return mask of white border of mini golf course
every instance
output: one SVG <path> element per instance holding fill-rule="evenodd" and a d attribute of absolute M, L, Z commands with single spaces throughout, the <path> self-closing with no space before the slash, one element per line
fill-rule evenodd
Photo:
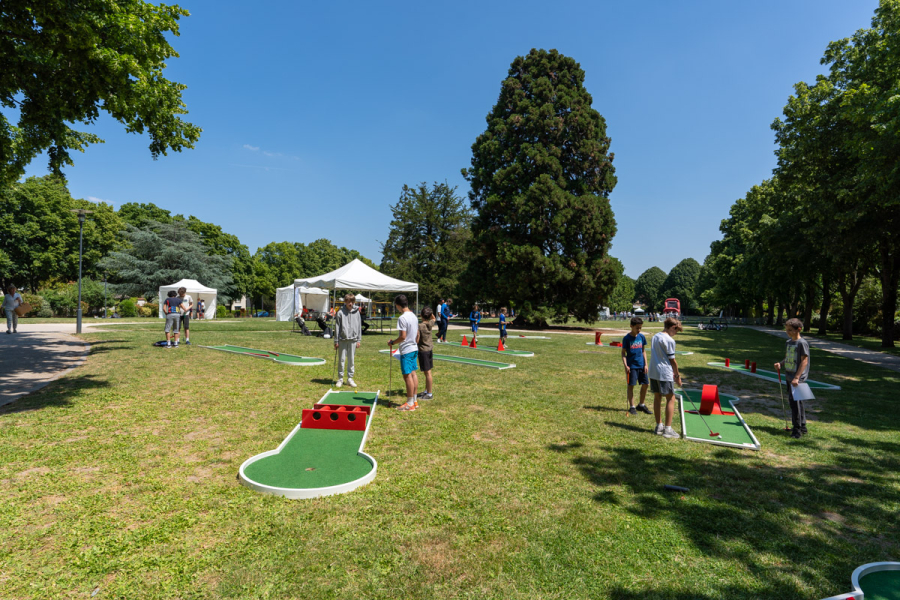
<path fill-rule="evenodd" d="M 237 354 L 254 358 L 271 360 L 279 364 L 291 366 L 319 366 L 325 364 L 327 360 L 314 357 L 308 357 L 296 355 L 292 355 L 287 353 L 278 353 L 286 355 L 318 362 L 304 362 L 296 363 L 283 361 L 279 361 L 276 357 L 262 356 L 250 353 L 224 349 L 220 347 L 202 345 L 199 347 L 203 348 Z M 255 349 L 240 347 L 246 350 L 258 350 Z M 264 352 L 272 352 L 267 350 L 260 350 Z"/>
<path fill-rule="evenodd" d="M 737 373 L 747 375 L 765 380 L 771 382 L 778 381 L 754 372 L 733 369 L 729 366 L 725 366 L 724 361 L 713 361 L 707 363 L 707 365 L 725 369 Z M 814 380 L 810 380 L 815 382 L 816 384 L 824 387 L 812 388 L 815 389 L 827 391 L 839 391 L 841 390 L 840 386 Z M 776 374 L 777 376 L 777 373 L 763 369 L 764 372 Z M 780 381 L 781 385 L 785 385 L 787 381 Z"/>
<path fill-rule="evenodd" d="M 851 584 L 853 588 L 853 592 L 843 593 L 823 599 L 824 600 L 864 600 L 864 594 L 859 582 L 865 576 L 873 573 L 885 571 L 900 571 L 900 562 L 876 562 L 862 565 L 854 570 L 851 576 Z"/>
<path fill-rule="evenodd" d="M 475 366 L 484 368 L 488 368 L 496 370 L 504 370 L 516 368 L 516 363 L 508 363 L 478 358 L 465 357 L 454 355 L 433 354 L 433 360 L 441 360 L 455 364 L 461 364 L 469 366 Z M 391 356 L 399 360 L 399 354 L 395 351 Z M 378 352 L 385 354 L 391 351 L 387 349 L 383 349 Z M 464 361 L 481 361 L 479 362 L 462 362 Z M 482 363 L 493 363 L 491 364 L 480 364 Z M 460 359 L 458 360 L 449 360 L 451 359 Z"/>
<path fill-rule="evenodd" d="M 587 342 L 586 345 L 592 346 L 596 346 L 608 348 L 621 348 L 621 346 L 612 346 L 612 344 L 608 342 L 606 343 L 597 344 L 594 342 Z M 676 355 L 692 355 L 695 353 L 691 351 L 676 351 Z"/>
<path fill-rule="evenodd" d="M 753 440 L 754 444 L 739 444 L 717 440 L 716 438 L 701 438 L 691 437 L 686 435 L 686 426 L 684 406 L 684 400 L 680 394 L 676 393 L 679 399 L 682 431 L 682 438 L 687 440 L 743 449 L 750 449 L 758 451 L 761 445 L 749 426 L 745 421 L 735 405 L 741 400 L 735 396 L 728 394 L 721 394 L 721 396 L 727 396 L 734 412 L 741 424 Z M 693 388 L 683 388 L 680 390 L 686 393 L 688 390 L 702 392 Z"/>
<path fill-rule="evenodd" d="M 367 423 L 357 454 L 372 464 L 372 468 L 369 473 L 358 479 L 338 485 L 318 488 L 285 488 L 267 485 L 254 481 L 247 476 L 245 472 L 246 467 L 257 461 L 280 452 L 301 428 L 302 422 L 298 424 L 276 449 L 264 452 L 247 459 L 241 466 L 239 470 L 239 479 L 242 485 L 259 492 L 280 496 L 290 499 L 306 499 L 347 493 L 371 482 L 376 477 L 378 464 L 374 458 L 363 451 L 374 416 L 380 393 L 378 389 Z M 337 391 L 331 389 L 315 404 L 328 404 L 324 399 Z"/>

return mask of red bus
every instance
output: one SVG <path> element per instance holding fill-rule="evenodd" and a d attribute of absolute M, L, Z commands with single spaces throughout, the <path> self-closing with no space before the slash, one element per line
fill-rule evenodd
<path fill-rule="evenodd" d="M 665 300 L 663 313 L 665 314 L 674 313 L 680 315 L 681 311 L 680 306 L 680 301 L 676 298 L 669 298 Z"/>

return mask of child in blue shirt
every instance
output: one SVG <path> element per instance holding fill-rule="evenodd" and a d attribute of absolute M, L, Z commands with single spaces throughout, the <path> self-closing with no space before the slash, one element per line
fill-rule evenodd
<path fill-rule="evenodd" d="M 645 355 L 645 349 L 647 345 L 647 340 L 641 332 L 643 321 L 640 317 L 633 317 L 630 322 L 631 332 L 622 338 L 622 359 L 626 371 L 628 411 L 631 415 L 636 415 L 638 410 L 648 414 L 653 414 L 645 403 L 649 383 L 648 372 L 648 365 Z M 634 387 L 638 382 L 641 386 L 639 405 L 635 408 L 633 399 L 634 393 Z"/>
<path fill-rule="evenodd" d="M 477 335 L 479 324 L 482 318 L 482 314 L 481 313 L 478 305 L 475 305 L 470 313 L 469 317 L 471 329 L 473 336 Z"/>
<path fill-rule="evenodd" d="M 500 337 L 505 346 L 507 337 L 506 322 L 506 316 L 507 310 L 505 307 L 501 307 L 499 314 L 499 325 L 498 323 Z"/>

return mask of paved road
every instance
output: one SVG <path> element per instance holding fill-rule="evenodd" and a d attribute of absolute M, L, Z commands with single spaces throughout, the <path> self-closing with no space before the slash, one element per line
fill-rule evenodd
<path fill-rule="evenodd" d="M 8 404 L 43 387 L 84 362 L 89 351 L 89 345 L 69 334 L 75 331 L 75 324 L 21 325 L 18 333 L 8 335 L 0 329 L 0 393 L 0 406 Z"/>
<path fill-rule="evenodd" d="M 869 364 L 900 372 L 900 356 L 880 352 L 817 338 L 810 336 L 804 336 L 811 346 L 848 358 Z M 784 330 L 760 326 L 744 326 L 786 339 L 787 335 Z"/>

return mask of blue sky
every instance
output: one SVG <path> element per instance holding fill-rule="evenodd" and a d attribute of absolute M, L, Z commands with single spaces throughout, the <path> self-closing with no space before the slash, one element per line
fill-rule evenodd
<path fill-rule="evenodd" d="M 107 117 L 93 127 L 107 142 L 75 156 L 76 165 L 66 170 L 73 196 L 112 202 L 149 202 L 220 225 L 254 250 L 271 241 L 309 242 L 322 237 L 358 250 L 377 262 L 401 185 L 446 180 L 464 194 L 469 190 L 459 171 L 470 164 L 471 145 L 484 126 L 512 59 L 534 48 L 555 49 L 580 61 L 595 107 L 606 118 L 619 182 L 611 197 L 618 224 L 612 254 L 620 258 L 633 278 L 654 264 L 667 271 L 686 256 L 703 261 L 733 201 L 770 174 L 775 163 L 771 122 L 780 114 L 795 81 L 815 79 L 826 44 L 869 25 L 877 0 L 646 1 L 398 3 L 323 3 L 186 0 L 180 4 L 191 12 L 174 44 L 181 57 L 170 61 L 167 78 L 187 84 L 188 119 L 205 129 L 196 149 L 151 160 L 146 137 L 131 134 Z M 31 165 L 28 175 L 47 172 L 42 158 Z"/>

